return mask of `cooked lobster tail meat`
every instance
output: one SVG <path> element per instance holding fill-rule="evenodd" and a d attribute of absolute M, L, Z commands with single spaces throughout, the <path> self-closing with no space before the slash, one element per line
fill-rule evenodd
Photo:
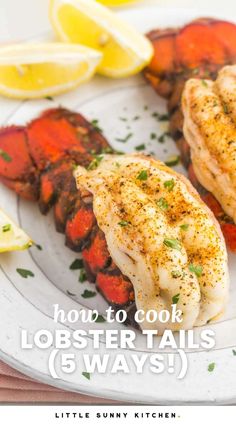
<path fill-rule="evenodd" d="M 186 179 L 173 171 L 160 162 L 144 155 L 133 154 L 121 156 L 105 155 L 96 168 L 88 170 L 79 166 L 75 172 L 77 184 L 80 193 L 92 202 L 94 215 L 99 228 L 93 230 L 90 244 L 85 247 L 82 254 L 89 273 L 96 282 L 97 286 L 107 300 L 115 306 L 122 305 L 130 312 L 129 320 L 133 325 L 132 318 L 135 308 L 143 310 L 144 314 L 151 309 L 158 311 L 171 308 L 174 296 L 178 295 L 178 307 L 183 311 L 183 322 L 179 324 L 169 322 L 164 324 L 144 320 L 141 324 L 142 329 L 157 329 L 161 334 L 166 327 L 175 330 L 201 325 L 222 312 L 227 298 L 228 286 L 227 256 L 224 241 L 218 224 L 213 215 Z"/>
<path fill-rule="evenodd" d="M 199 192 L 204 200 L 209 201 L 209 198 L 213 198 L 210 204 L 214 204 L 214 195 L 209 193 L 202 185 L 193 169 L 189 146 L 183 135 L 183 129 L 184 119 L 181 104 L 181 100 L 186 81 L 193 77 L 201 80 L 202 87 L 206 84 L 206 80 L 210 79 L 215 80 L 220 69 L 227 64 L 234 64 L 236 60 L 236 25 L 226 21 L 208 18 L 201 18 L 191 22 L 183 27 L 178 29 L 158 30 L 152 31 L 147 35 L 152 42 L 154 47 L 154 56 L 151 62 L 144 72 L 145 76 L 159 95 L 167 99 L 167 106 L 170 117 L 170 132 L 180 150 L 183 163 L 188 170 L 189 177 L 194 186 Z M 220 204 L 221 213 L 217 215 L 226 239 L 227 243 L 231 250 L 236 251 L 236 245 L 235 241 L 236 227 L 228 214 L 224 212 Z M 232 237 L 230 237 L 229 225 L 230 226 Z"/>

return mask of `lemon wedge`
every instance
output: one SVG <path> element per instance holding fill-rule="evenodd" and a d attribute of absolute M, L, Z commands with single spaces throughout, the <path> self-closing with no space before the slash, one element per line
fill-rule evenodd
<path fill-rule="evenodd" d="M 12 45 L 4 47 L 0 47 L 0 93 L 9 97 L 16 98 L 37 98 L 55 95 L 70 90 L 89 79 L 94 73 L 102 57 L 101 53 L 80 45 L 60 43 L 28 44 L 22 44 Z"/>
<path fill-rule="evenodd" d="M 50 19 L 54 29 L 60 40 L 75 43 L 80 43 L 97 50 L 103 53 L 103 58 L 98 67 L 98 72 L 109 77 L 126 77 L 134 74 L 138 72 L 149 63 L 153 54 L 153 49 L 151 44 L 147 38 L 138 32 L 131 26 L 104 6 L 93 0 L 51 0 L 50 7 Z"/>
<path fill-rule="evenodd" d="M 17 250 L 21 250 L 29 248 L 32 244 L 32 241 L 27 234 L 12 221 L 0 208 L 0 253 L 10 251 Z"/>

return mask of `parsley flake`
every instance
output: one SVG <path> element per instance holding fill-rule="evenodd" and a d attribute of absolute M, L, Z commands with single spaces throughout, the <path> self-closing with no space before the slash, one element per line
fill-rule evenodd
<path fill-rule="evenodd" d="M 175 295 L 172 297 L 172 304 L 177 304 L 179 302 L 180 294 L 179 293 Z"/>
<path fill-rule="evenodd" d="M 101 315 L 99 314 L 98 316 L 95 312 L 93 315 L 92 313 L 92 319 L 95 321 L 93 322 L 100 323 L 106 322 L 106 319 Z"/>
<path fill-rule="evenodd" d="M 90 373 L 86 372 L 82 372 L 82 374 L 86 379 L 90 380 Z"/>
<path fill-rule="evenodd" d="M 137 151 L 140 151 L 145 150 L 146 147 L 145 144 L 141 144 L 135 147 L 136 152 Z"/>
<path fill-rule="evenodd" d="M 92 121 L 91 119 L 91 124 L 94 128 L 96 130 L 101 133 L 104 131 L 102 129 L 99 125 L 99 120 L 97 119 L 93 119 Z"/>
<path fill-rule="evenodd" d="M 165 246 L 169 247 L 173 249 L 178 250 L 180 251 L 181 249 L 181 245 L 179 241 L 180 240 L 169 238 L 165 238 L 163 242 Z"/>
<path fill-rule="evenodd" d="M 225 102 L 223 105 L 223 109 L 225 114 L 229 114 L 229 111 L 228 106 Z"/>
<path fill-rule="evenodd" d="M 180 224 L 180 229 L 184 231 L 187 231 L 189 227 L 189 224 L 182 224 L 181 226 Z"/>
<path fill-rule="evenodd" d="M 133 135 L 133 133 L 128 133 L 127 136 L 126 136 L 123 138 L 116 138 L 115 140 L 119 142 L 126 143 Z"/>
<path fill-rule="evenodd" d="M 45 99 L 50 101 L 54 101 L 54 98 L 50 96 L 46 96 Z"/>
<path fill-rule="evenodd" d="M 95 297 L 97 293 L 96 292 L 85 289 L 81 296 L 84 298 L 90 298 Z"/>
<path fill-rule="evenodd" d="M 168 158 L 165 162 L 166 165 L 171 167 L 176 165 L 178 164 L 180 159 L 178 155 L 174 155 L 170 157 L 169 156 L 169 160 Z"/>
<path fill-rule="evenodd" d="M 129 223 L 129 222 L 124 220 L 120 220 L 122 221 L 118 222 L 118 226 L 119 224 L 121 227 L 125 227 L 130 224 Z"/>
<path fill-rule="evenodd" d="M 21 277 L 26 278 L 30 277 L 34 277 L 34 273 L 32 271 L 25 269 L 17 268 L 16 270 Z"/>
<path fill-rule="evenodd" d="M 173 179 L 169 180 L 168 180 L 164 182 L 164 187 L 168 189 L 169 192 L 172 191 L 175 185 L 175 183 Z"/>
<path fill-rule="evenodd" d="M 81 259 L 76 259 L 71 263 L 70 268 L 71 270 L 75 270 L 82 269 L 83 267 L 83 260 Z"/>
<path fill-rule="evenodd" d="M 1 149 L 0 150 L 0 155 L 4 161 L 9 163 L 10 161 L 11 163 L 12 159 L 10 155 L 6 152 Z"/>
<path fill-rule="evenodd" d="M 7 232 L 11 230 L 11 224 L 6 224 L 2 226 L 2 232 Z"/>
<path fill-rule="evenodd" d="M 83 268 L 82 270 L 81 268 L 79 278 L 79 282 L 83 283 L 84 282 L 88 279 L 87 278 L 86 272 Z"/>
<path fill-rule="evenodd" d="M 103 155 L 96 155 L 92 161 L 90 163 L 87 168 L 87 170 L 92 170 L 96 169 L 99 165 L 103 158 Z"/>
<path fill-rule="evenodd" d="M 168 204 L 168 203 L 165 198 L 161 197 L 157 202 L 158 207 L 162 210 L 167 210 L 169 205 Z"/>
<path fill-rule="evenodd" d="M 194 273 L 197 277 L 200 277 L 202 274 L 203 269 L 201 265 L 197 265 L 191 264 L 189 266 L 189 270 Z"/>
<path fill-rule="evenodd" d="M 165 132 L 158 137 L 158 142 L 160 143 L 164 143 L 165 142 L 165 138 L 170 136 L 170 133 L 169 132 Z"/>
<path fill-rule="evenodd" d="M 213 372 L 215 368 L 215 365 L 217 365 L 213 362 L 208 365 L 208 370 L 209 372 Z"/>
<path fill-rule="evenodd" d="M 141 181 L 146 181 L 148 179 L 148 175 L 147 170 L 143 170 L 138 174 L 137 179 Z"/>

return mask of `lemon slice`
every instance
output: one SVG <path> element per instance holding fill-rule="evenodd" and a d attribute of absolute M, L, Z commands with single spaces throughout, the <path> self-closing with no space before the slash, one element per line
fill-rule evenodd
<path fill-rule="evenodd" d="M 89 79 L 94 73 L 102 57 L 101 53 L 93 50 L 86 47 L 73 44 L 57 43 L 45 43 L 41 44 L 20 44 L 0 47 L 0 93 L 9 97 L 18 98 L 38 98 L 57 94 L 64 92 L 73 88 Z"/>
<path fill-rule="evenodd" d="M 103 58 L 98 68 L 98 72 L 109 77 L 125 77 L 139 72 L 142 68 L 148 64 L 153 54 L 153 49 L 151 44 L 147 38 L 141 34 L 115 14 L 105 7 L 93 0 L 51 0 L 50 7 L 50 18 L 55 31 L 60 40 L 83 44 L 91 48 L 98 50 L 103 54 Z"/>
<path fill-rule="evenodd" d="M 0 208 L 0 252 L 4 252 L 16 250 L 21 250 L 29 248 L 32 244 L 32 241 L 27 234 L 12 221 Z"/>

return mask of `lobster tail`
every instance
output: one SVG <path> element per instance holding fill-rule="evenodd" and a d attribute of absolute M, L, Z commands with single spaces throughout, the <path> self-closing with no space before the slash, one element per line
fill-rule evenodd
<path fill-rule="evenodd" d="M 56 231 L 65 233 L 65 242 L 68 247 L 77 252 L 81 252 L 87 276 L 90 282 L 96 283 L 98 289 L 107 301 L 117 308 L 126 307 L 134 303 L 134 293 L 132 284 L 127 277 L 123 276 L 112 260 L 108 251 L 104 233 L 98 228 L 91 201 L 81 194 L 77 188 L 73 173 L 76 165 L 86 166 L 96 162 L 96 155 L 112 150 L 102 133 L 90 123 L 80 114 L 61 108 L 46 110 L 40 117 L 33 120 L 27 126 L 3 128 L 0 132 L 0 178 L 2 182 L 22 197 L 28 200 L 38 201 L 40 210 L 45 215 L 53 208 Z"/>

